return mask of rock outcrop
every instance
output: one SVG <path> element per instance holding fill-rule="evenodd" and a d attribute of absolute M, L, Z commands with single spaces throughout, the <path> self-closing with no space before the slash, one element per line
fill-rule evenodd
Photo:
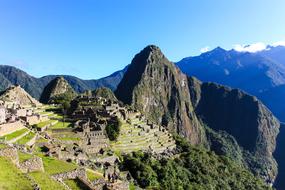
<path fill-rule="evenodd" d="M 199 144 L 204 142 L 204 131 L 194 111 L 191 101 L 187 79 L 185 75 L 181 73 L 179 69 L 165 57 L 158 47 L 152 45 L 148 46 L 135 56 L 132 62 L 117 89 L 115 93 L 118 99 L 127 104 L 130 104 L 145 114 L 147 118 L 159 124 L 166 126 L 171 131 L 176 132 L 181 135 L 188 138 L 192 144 Z"/>
<path fill-rule="evenodd" d="M 62 77 L 58 77 L 53 80 L 45 87 L 41 96 L 40 101 L 43 103 L 53 103 L 57 98 L 62 97 L 70 99 L 74 98 L 77 94 L 76 93 L 66 80 Z"/>
<path fill-rule="evenodd" d="M 2 100 L 6 102 L 10 102 L 18 104 L 22 106 L 37 106 L 41 104 L 35 99 L 28 94 L 25 90 L 20 87 L 22 86 L 17 85 L 15 86 L 11 86 L 9 87 L 4 91 L 0 94 L 0 100 Z"/>

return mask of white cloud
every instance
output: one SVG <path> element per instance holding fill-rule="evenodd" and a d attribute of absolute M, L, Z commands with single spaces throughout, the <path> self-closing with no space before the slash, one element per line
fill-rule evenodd
<path fill-rule="evenodd" d="M 279 41 L 272 44 L 273 47 L 280 46 L 285 46 L 285 41 Z"/>
<path fill-rule="evenodd" d="M 268 46 L 265 43 L 261 42 L 257 42 L 259 43 L 255 43 L 250 45 L 242 45 L 238 44 L 234 45 L 234 50 L 241 52 L 248 52 L 253 53 L 265 50 L 269 50 Z M 279 42 L 275 42 L 271 44 L 268 45 L 275 47 L 280 46 L 285 46 L 285 41 L 277 41 Z"/>
<path fill-rule="evenodd" d="M 211 47 L 207 46 L 205 47 L 200 49 L 200 52 L 203 53 L 208 52 L 210 48 Z"/>
<path fill-rule="evenodd" d="M 234 50 L 241 52 L 247 52 L 254 53 L 260 51 L 265 50 L 267 49 L 267 45 L 266 45 L 263 43 L 261 42 L 257 42 L 259 43 L 255 43 L 250 45 L 242 45 L 238 44 L 234 45 Z"/>

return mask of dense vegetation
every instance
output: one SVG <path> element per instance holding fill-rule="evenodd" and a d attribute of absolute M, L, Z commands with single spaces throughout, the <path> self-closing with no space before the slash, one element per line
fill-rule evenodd
<path fill-rule="evenodd" d="M 141 188 L 162 189 L 234 189 L 238 190 L 243 189 L 271 189 L 267 186 L 261 180 L 255 177 L 251 173 L 228 158 L 223 156 L 219 156 L 212 152 L 198 147 L 195 148 L 190 146 L 186 141 L 180 138 L 177 138 L 177 142 L 178 148 L 181 152 L 178 157 L 158 160 L 146 153 L 138 152 L 126 155 L 123 157 L 122 168 L 128 170 Z"/>
<path fill-rule="evenodd" d="M 108 138 L 112 141 L 118 140 L 116 139 L 118 138 L 120 131 L 121 123 L 118 119 L 116 122 L 109 124 L 106 126 L 106 131 Z"/>
<path fill-rule="evenodd" d="M 92 92 L 92 96 L 97 97 L 102 97 L 106 99 L 113 100 L 117 100 L 117 99 L 114 94 L 112 90 L 108 88 L 104 87 L 102 87 L 97 89 L 93 91 Z"/>

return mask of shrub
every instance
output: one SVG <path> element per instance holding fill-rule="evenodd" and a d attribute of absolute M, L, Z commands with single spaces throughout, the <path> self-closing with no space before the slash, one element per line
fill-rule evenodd
<path fill-rule="evenodd" d="M 107 135 L 110 140 L 113 141 L 117 140 L 118 137 L 120 133 L 120 128 L 121 124 L 117 119 L 117 122 L 113 123 L 107 125 L 106 130 Z"/>

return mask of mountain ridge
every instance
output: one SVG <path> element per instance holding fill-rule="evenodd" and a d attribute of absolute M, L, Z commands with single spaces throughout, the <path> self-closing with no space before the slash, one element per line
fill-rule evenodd
<path fill-rule="evenodd" d="M 285 120 L 285 117 L 280 110 L 283 104 L 274 104 L 274 99 L 267 95 L 274 92 L 269 92 L 275 90 L 277 87 L 285 84 L 285 62 L 281 62 L 285 59 L 285 47 L 280 46 L 276 47 L 272 47 L 268 50 L 261 51 L 256 53 L 240 52 L 233 50 L 225 50 L 221 48 L 217 48 L 211 51 L 202 54 L 198 56 L 190 57 L 185 58 L 175 64 L 188 76 L 194 76 L 205 82 L 214 82 L 234 88 L 242 89 L 248 93 L 257 97 L 267 105 L 275 115 L 277 115 L 280 120 Z"/>
<path fill-rule="evenodd" d="M 121 70 L 117 71 L 106 77 L 100 79 L 94 80 L 83 80 L 74 76 L 66 75 L 49 75 L 38 78 L 34 77 L 23 71 L 15 67 L 6 65 L 0 65 L 0 78 L 3 82 L 0 85 L 0 91 L 5 89 L 12 85 L 21 85 L 33 98 L 39 99 L 44 88 L 49 82 L 57 77 L 62 76 L 64 77 L 77 93 L 81 93 L 87 90 L 94 90 L 100 87 L 107 87 L 113 90 L 117 87 L 117 85 L 120 81 L 128 66 L 127 66 Z"/>

